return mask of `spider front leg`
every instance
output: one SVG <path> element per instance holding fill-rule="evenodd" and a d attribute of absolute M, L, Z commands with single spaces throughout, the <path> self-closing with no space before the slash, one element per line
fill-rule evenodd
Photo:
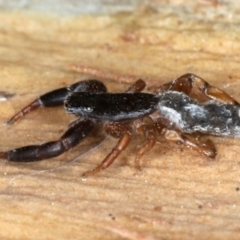
<path fill-rule="evenodd" d="M 167 91 L 177 91 L 185 93 L 193 99 L 196 100 L 201 103 L 211 100 L 211 99 L 225 103 L 232 104 L 239 106 L 240 106 L 240 104 L 234 99 L 225 92 L 211 85 L 199 77 L 193 74 L 188 73 L 184 75 L 169 83 L 167 83 L 158 88 L 157 91 L 159 93 Z"/>
<path fill-rule="evenodd" d="M 67 131 L 61 136 L 59 140 L 45 143 L 41 145 L 32 145 L 19 148 L 15 149 L 5 152 L 0 152 L 0 158 L 15 162 L 28 162 L 37 161 L 45 159 L 52 158 L 58 156 L 67 151 L 78 144 L 88 136 L 91 132 L 94 126 L 93 122 L 87 119 L 85 120 L 76 120 L 75 124 L 71 124 Z"/>
<path fill-rule="evenodd" d="M 63 105 L 66 98 L 71 92 L 106 92 L 107 90 L 104 84 L 99 81 L 95 80 L 87 80 L 85 81 L 81 81 L 71 85 L 68 87 L 64 88 L 60 88 L 52 91 L 40 96 L 39 98 L 35 100 L 27 106 L 17 113 L 7 122 L 9 125 L 14 123 L 22 117 L 27 114 L 40 107 L 54 107 Z"/>
<path fill-rule="evenodd" d="M 215 158 L 217 153 L 217 151 L 213 142 L 209 139 L 205 140 L 201 139 L 199 134 L 195 133 L 188 136 L 178 131 L 172 129 L 168 129 L 163 123 L 162 125 L 162 121 L 160 118 L 155 121 L 155 126 L 160 135 L 162 135 L 166 140 L 177 143 L 178 144 L 183 144 L 188 147 L 195 150 L 204 155 L 211 158 Z"/>
<path fill-rule="evenodd" d="M 131 140 L 131 133 L 129 129 L 125 126 L 119 123 L 115 122 L 110 122 L 110 123 L 106 125 L 105 130 L 108 134 L 116 138 L 119 138 L 119 140 L 117 144 L 112 150 L 105 158 L 99 166 L 94 169 L 83 174 L 83 177 L 88 177 L 86 176 L 92 175 L 109 167 L 120 154 L 123 150 L 124 151 L 129 144 Z"/>

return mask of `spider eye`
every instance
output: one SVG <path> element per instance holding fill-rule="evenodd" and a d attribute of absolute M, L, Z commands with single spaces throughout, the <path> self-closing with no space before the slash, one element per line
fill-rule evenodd
<path fill-rule="evenodd" d="M 93 110 L 93 108 L 89 107 L 84 108 L 84 111 L 87 112 L 92 112 Z"/>

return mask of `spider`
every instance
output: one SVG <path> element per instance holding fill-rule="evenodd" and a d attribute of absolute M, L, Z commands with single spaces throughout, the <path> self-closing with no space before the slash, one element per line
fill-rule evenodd
<path fill-rule="evenodd" d="M 185 145 L 193 149 L 210 158 L 215 158 L 217 152 L 213 142 L 209 139 L 200 138 L 202 134 L 206 134 L 220 136 L 235 136 L 240 135 L 240 104 L 223 91 L 210 85 L 205 81 L 196 75 L 188 73 L 180 77 L 169 83 L 164 84 L 157 89 L 155 93 L 146 93 L 142 92 L 146 85 L 143 80 L 138 80 L 123 93 L 108 93 L 105 85 L 101 82 L 97 80 L 87 80 L 78 82 L 65 88 L 57 89 L 42 95 L 12 117 L 7 123 L 12 124 L 28 113 L 40 107 L 47 107 L 64 106 L 68 113 L 75 114 L 78 118 L 73 122 L 69 126 L 65 133 L 61 136 L 59 140 L 45 143 L 41 145 L 34 145 L 26 146 L 4 152 L 0 152 L 0 158 L 15 162 L 24 162 L 37 161 L 55 157 L 67 151 L 78 144 L 88 136 L 99 122 L 103 122 L 106 133 L 114 137 L 119 139 L 117 144 L 105 158 L 99 166 L 92 170 L 85 173 L 84 176 L 92 175 L 110 166 L 113 162 L 130 143 L 133 130 L 147 138 L 136 154 L 135 163 L 138 168 L 140 168 L 140 160 L 143 155 L 152 149 L 156 142 L 158 133 L 166 139 L 166 140 Z"/>

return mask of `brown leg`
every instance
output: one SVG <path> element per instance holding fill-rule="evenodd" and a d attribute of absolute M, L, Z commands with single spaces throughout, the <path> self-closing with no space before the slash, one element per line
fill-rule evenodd
<path fill-rule="evenodd" d="M 96 77 L 109 79 L 118 81 L 127 82 L 132 82 L 137 80 L 138 78 L 137 76 L 131 75 L 123 75 L 112 72 L 109 71 L 96 68 L 82 65 L 71 65 L 70 68 L 77 72 L 82 73 L 90 74 L 91 75 Z"/>
<path fill-rule="evenodd" d="M 106 125 L 105 130 L 108 134 L 116 138 L 120 138 L 117 145 L 116 146 L 107 156 L 100 165 L 96 168 L 83 174 L 84 178 L 90 175 L 92 175 L 110 166 L 113 162 L 128 145 L 130 142 L 131 138 L 131 134 L 128 128 L 123 125 L 113 122 L 111 122 Z M 129 87 L 126 91 L 127 92 L 139 92 L 143 90 L 146 85 L 144 81 L 140 79 L 141 80 L 138 80 Z"/>
<path fill-rule="evenodd" d="M 140 161 L 143 155 L 149 151 L 153 148 L 156 142 L 156 134 L 153 121 L 150 117 L 146 117 L 145 119 L 144 117 L 144 121 L 138 120 L 135 123 L 137 132 L 142 135 L 146 138 L 146 140 L 142 146 L 140 148 L 137 153 L 135 160 L 135 164 L 138 169 L 141 170 Z"/>
<path fill-rule="evenodd" d="M 240 104 L 234 99 L 226 93 L 223 91 L 217 88 L 210 85 L 205 81 L 199 77 L 193 74 L 187 74 L 184 75 L 169 83 L 167 83 L 161 86 L 157 91 L 158 92 L 164 92 L 169 90 L 183 92 L 188 95 L 193 99 L 197 100 L 197 101 L 202 103 L 211 100 L 211 99 L 219 101 L 224 103 L 233 104 L 239 106 L 240 106 Z"/>
<path fill-rule="evenodd" d="M 106 132 L 110 135 L 116 138 L 120 138 L 117 144 L 112 150 L 106 157 L 100 165 L 94 169 L 83 174 L 84 177 L 95 174 L 96 173 L 109 167 L 120 154 L 123 150 L 124 151 L 130 142 L 131 138 L 131 133 L 127 127 L 118 123 L 110 122 L 112 123 L 107 124 L 105 128 Z"/>
<path fill-rule="evenodd" d="M 118 81 L 127 82 L 135 82 L 134 84 L 130 86 L 126 92 L 138 92 L 142 91 L 145 87 L 146 85 L 144 81 L 140 79 L 141 80 L 137 80 L 138 78 L 137 76 L 129 75 L 122 75 L 105 70 L 102 70 L 97 68 L 81 65 L 73 65 L 69 67 L 79 73 L 86 73 L 96 77 L 103 78 L 105 78 Z"/>
<path fill-rule="evenodd" d="M 179 144 L 183 144 L 190 148 L 195 150 L 204 155 L 211 158 L 215 158 L 217 151 L 215 147 L 213 142 L 209 139 L 205 140 L 201 139 L 199 135 L 195 133 L 188 136 L 179 132 L 179 131 L 167 129 L 164 125 L 162 125 L 160 120 L 159 119 L 155 122 L 155 126 L 158 131 L 162 136 L 169 141 L 174 142 Z"/>
<path fill-rule="evenodd" d="M 126 92 L 134 92 L 132 93 L 136 92 L 140 92 L 145 88 L 146 84 L 143 80 L 140 79 L 138 80 L 128 88 Z"/>

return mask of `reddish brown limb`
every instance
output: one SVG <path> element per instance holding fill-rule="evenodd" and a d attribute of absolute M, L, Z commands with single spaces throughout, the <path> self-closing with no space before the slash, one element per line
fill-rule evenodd
<path fill-rule="evenodd" d="M 240 106 L 240 104 L 234 99 L 225 92 L 217 88 L 212 86 L 208 83 L 199 77 L 193 74 L 188 73 L 180 77 L 169 83 L 167 83 L 161 86 L 157 91 L 158 92 L 162 92 L 170 90 L 175 91 L 183 92 L 191 97 L 191 98 L 196 100 L 201 103 L 211 100 L 216 100 L 225 103 L 232 104 Z"/>
<path fill-rule="evenodd" d="M 185 145 L 191 148 L 208 157 L 213 159 L 216 157 L 217 153 L 216 147 L 215 146 L 213 142 L 209 139 L 205 139 L 201 138 L 198 134 L 195 133 L 188 136 L 182 134 L 181 136 L 185 143 Z"/>
<path fill-rule="evenodd" d="M 71 64 L 70 68 L 77 72 L 82 73 L 88 74 L 99 78 L 102 78 L 114 80 L 120 82 L 133 82 L 137 81 L 138 77 L 134 75 L 125 75 L 119 74 L 109 71 L 87 66 L 81 65 L 74 65 L 76 64 L 72 65 Z"/>
<path fill-rule="evenodd" d="M 39 99 L 37 99 L 31 103 L 23 109 L 16 114 L 10 119 L 7 122 L 7 124 L 11 125 L 12 124 L 21 118 L 25 115 L 34 110 L 42 106 L 42 104 Z"/>
<path fill-rule="evenodd" d="M 178 144 L 183 144 L 188 147 L 195 150 L 204 155 L 211 158 L 215 158 L 217 151 L 214 144 L 210 139 L 204 140 L 200 138 L 200 135 L 195 133 L 188 136 L 175 130 L 170 130 L 168 129 L 162 124 L 160 119 L 159 119 L 155 122 L 155 126 L 158 131 L 162 136 L 169 141 L 174 142 Z"/>
<path fill-rule="evenodd" d="M 54 107 L 63 105 L 63 103 L 66 97 L 68 92 L 67 88 L 60 88 L 47 93 L 42 95 L 27 106 L 25 107 L 12 117 L 7 123 L 8 124 L 12 124 L 27 114 L 40 107 Z"/>
<path fill-rule="evenodd" d="M 126 92 L 140 92 L 145 88 L 146 84 L 143 80 L 140 79 L 138 80 L 127 89 Z"/>
<path fill-rule="evenodd" d="M 7 157 L 7 152 L 0 152 L 0 159 L 6 159 Z"/>
<path fill-rule="evenodd" d="M 92 175 L 110 166 L 114 161 L 120 154 L 128 145 L 130 142 L 131 138 L 131 134 L 128 128 L 125 126 L 115 122 L 111 122 L 106 125 L 105 130 L 108 134 L 116 138 L 120 138 L 117 145 L 112 149 L 111 153 L 109 153 L 100 165 L 94 169 L 83 174 L 83 177 L 88 177 L 86 176 Z M 140 79 L 139 79 L 129 87 L 126 91 L 127 92 L 139 92 L 143 90 L 146 85 L 144 81 Z"/>
<path fill-rule="evenodd" d="M 142 146 L 140 148 L 137 153 L 135 160 L 135 164 L 138 169 L 141 170 L 140 161 L 143 155 L 151 150 L 154 146 L 156 142 L 156 134 L 154 126 L 153 121 L 150 117 L 146 117 L 145 119 L 144 117 L 144 121 L 139 120 L 135 121 L 136 129 L 137 132 L 142 135 L 146 138 L 146 140 Z"/>
<path fill-rule="evenodd" d="M 129 129 L 125 126 L 121 124 L 113 122 L 110 123 L 105 126 L 105 131 L 110 135 L 116 138 L 120 138 L 117 144 L 112 150 L 106 157 L 99 166 L 94 169 L 83 174 L 83 177 L 88 177 L 86 176 L 92 175 L 109 167 L 120 154 L 123 150 L 124 151 L 129 144 L 131 140 L 131 133 Z"/>

